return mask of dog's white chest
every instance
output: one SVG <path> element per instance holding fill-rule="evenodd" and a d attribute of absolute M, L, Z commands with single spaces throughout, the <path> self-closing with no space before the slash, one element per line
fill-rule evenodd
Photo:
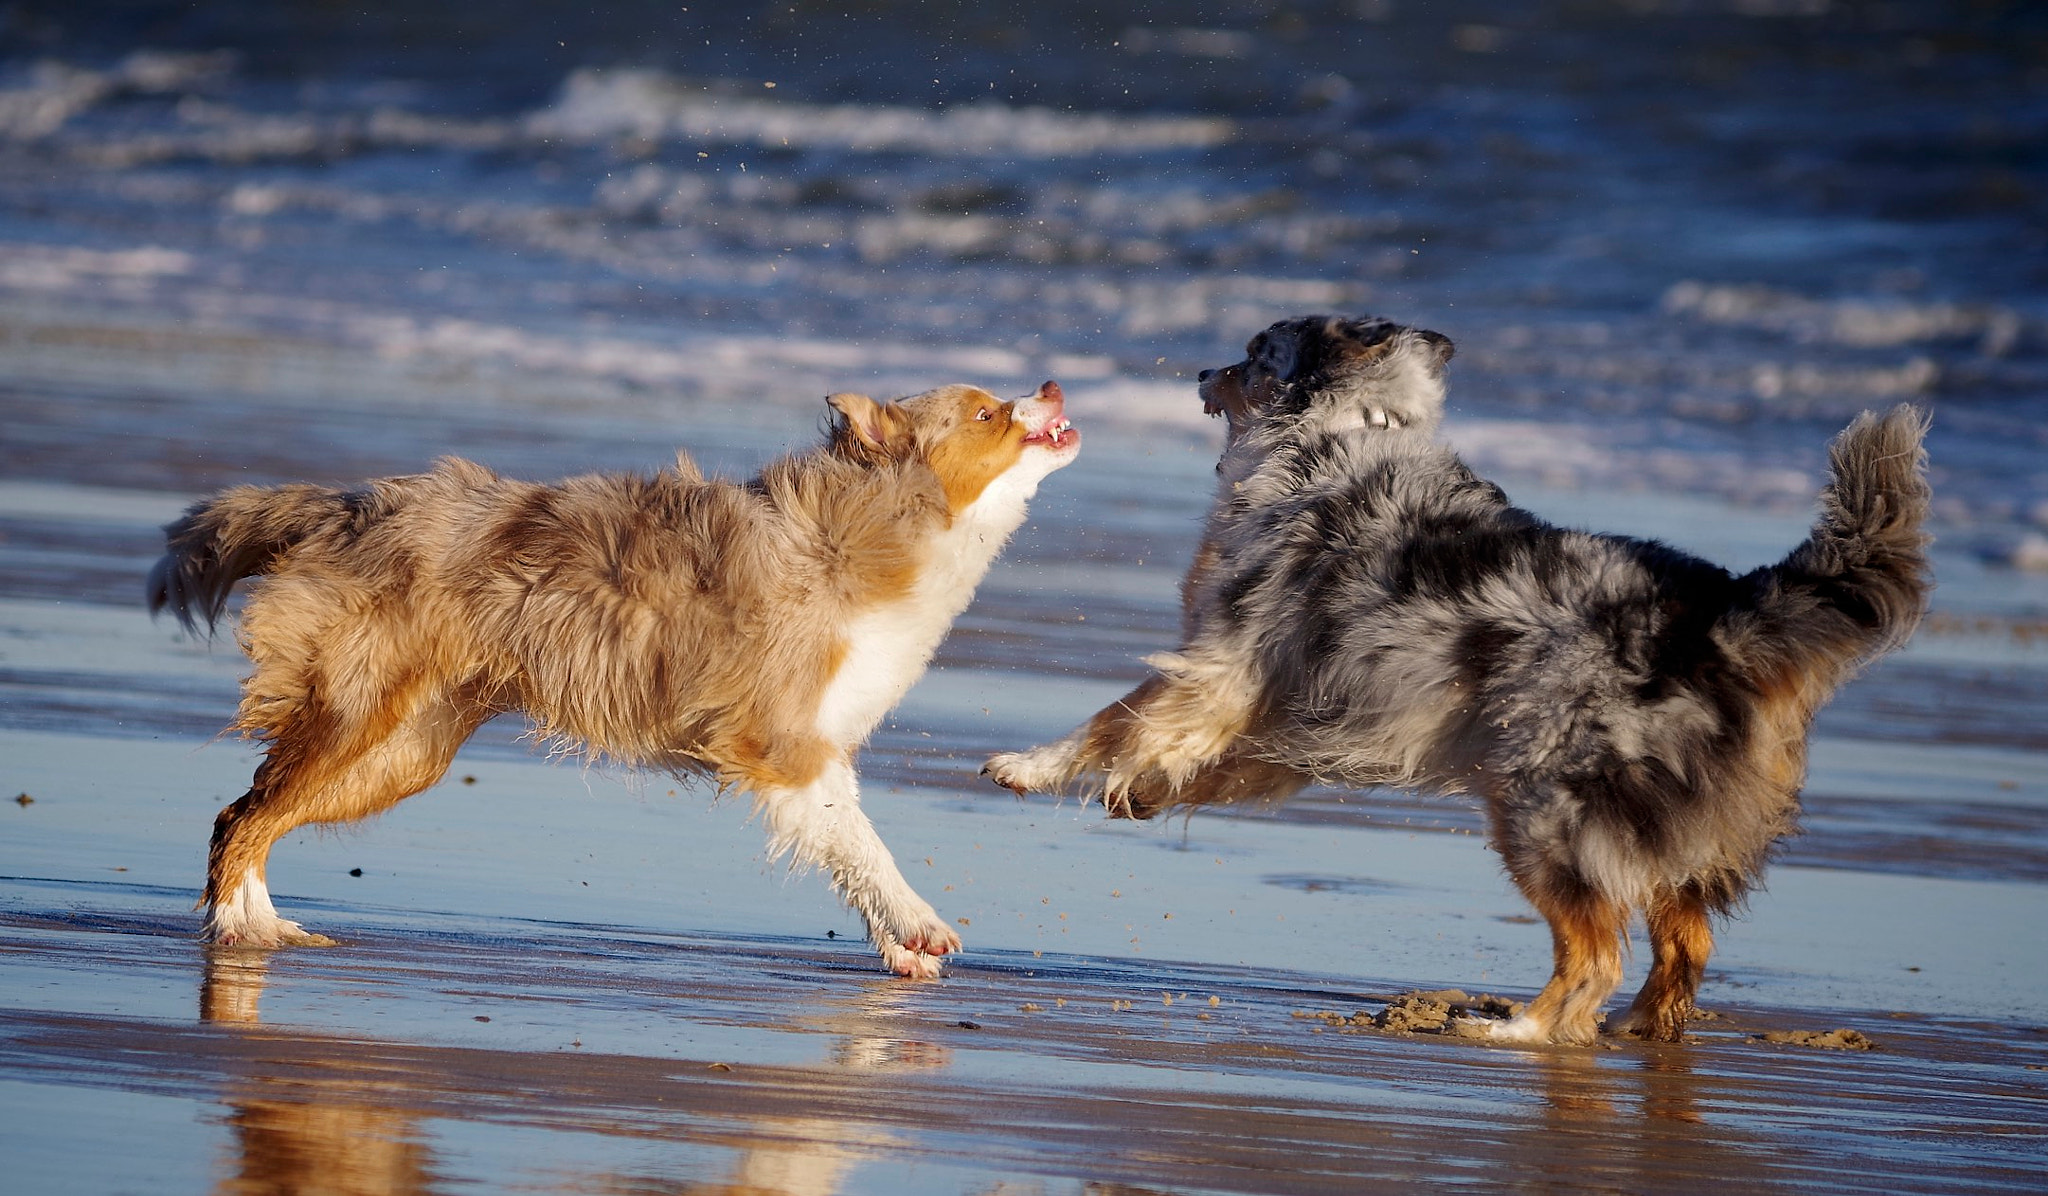
<path fill-rule="evenodd" d="M 1031 488 L 1018 493 L 1007 487 L 972 504 L 937 541 L 917 583 L 904 599 L 860 613 L 842 630 L 848 650 L 821 699 L 815 722 L 820 733 L 837 744 L 852 745 L 863 741 L 920 676 L 952 622 L 971 600 L 975 588 L 1021 519 Z"/>
<path fill-rule="evenodd" d="M 816 722 L 820 732 L 833 742 L 849 745 L 862 741 L 919 678 L 951 620 L 952 611 L 934 611 L 914 599 L 862 614 L 846 629 L 847 653 L 820 701 Z"/>

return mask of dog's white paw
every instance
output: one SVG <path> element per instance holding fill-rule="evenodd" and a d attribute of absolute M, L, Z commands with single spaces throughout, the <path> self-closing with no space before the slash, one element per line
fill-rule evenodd
<path fill-rule="evenodd" d="M 1493 1028 L 1505 1023 L 1497 1019 L 1478 1017 L 1467 1014 L 1460 1014 L 1452 1017 L 1445 1027 L 1445 1033 L 1454 1037 L 1478 1039 L 1489 1039 L 1493 1037 Z"/>
<path fill-rule="evenodd" d="M 892 944 L 883 947 L 880 952 L 886 966 L 898 976 L 915 979 L 937 979 L 942 974 L 943 959 L 936 955 L 922 953 Z"/>
<path fill-rule="evenodd" d="M 1000 753 L 989 757 L 981 771 L 996 783 L 1020 795 L 1030 792 L 1057 790 L 1068 778 L 1068 757 L 1057 743 L 1022 752 Z"/>
<path fill-rule="evenodd" d="M 988 758 L 981 769 L 981 775 L 988 777 L 997 785 L 1010 789 L 1021 797 L 1031 788 L 1021 777 L 1022 753 L 999 753 Z"/>
<path fill-rule="evenodd" d="M 256 949 L 271 949 L 299 946 L 335 946 L 337 941 L 327 936 L 304 930 L 298 923 L 276 918 L 272 923 L 261 926 L 247 926 L 230 929 L 212 929 L 202 934 L 202 939 L 216 946 Z"/>
<path fill-rule="evenodd" d="M 870 923 L 869 933 L 884 961 L 891 971 L 906 977 L 929 979 L 940 976 L 944 956 L 960 950 L 963 942 L 957 932 L 943 921 L 927 904 L 921 909 L 898 909 L 883 922 Z"/>
<path fill-rule="evenodd" d="M 1566 1046 L 1582 1046 L 1594 1042 L 1598 1035 L 1597 1023 L 1585 1020 L 1532 1018 L 1525 1012 L 1509 1019 L 1484 1023 L 1483 1036 L 1491 1041 L 1506 1044 L 1544 1044 Z"/>
<path fill-rule="evenodd" d="M 201 932 L 202 939 L 219 946 L 267 949 L 295 946 L 331 946 L 336 942 L 325 936 L 304 930 L 299 924 L 277 915 L 262 880 L 252 871 L 224 899 L 209 906 L 206 920 Z"/>
<path fill-rule="evenodd" d="M 898 975 L 910 978 L 935 979 L 941 974 L 945 955 L 959 950 L 962 944 L 959 935 L 934 917 L 927 925 L 897 941 L 884 941 L 879 950 L 885 964 Z"/>
<path fill-rule="evenodd" d="M 908 950 L 927 956 L 940 956 L 960 950 L 963 942 L 957 932 L 938 917 L 937 913 L 928 908 L 915 916 L 903 919 L 893 928 L 895 941 Z"/>
<path fill-rule="evenodd" d="M 1495 1042 L 1514 1044 L 1545 1043 L 1550 1040 L 1550 1028 L 1546 1020 L 1530 1018 L 1525 1014 L 1508 1019 L 1478 1022 L 1474 1019 L 1461 1019 L 1461 1024 L 1473 1024 L 1481 1027 L 1477 1034 Z"/>

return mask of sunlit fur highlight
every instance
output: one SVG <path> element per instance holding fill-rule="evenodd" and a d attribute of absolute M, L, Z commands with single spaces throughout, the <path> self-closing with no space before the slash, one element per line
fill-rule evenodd
<path fill-rule="evenodd" d="M 276 915 L 264 884 L 268 853 L 280 836 L 301 825 L 354 822 L 439 781 L 461 745 L 488 718 L 518 711 L 559 747 L 635 766 L 710 777 L 758 803 L 775 854 L 827 871 L 894 972 L 930 977 L 959 937 L 906 882 L 860 808 L 852 756 L 917 677 L 1009 535 L 1041 479 L 1079 451 L 1055 383 L 1010 403 L 960 384 L 884 404 L 854 393 L 831 396 L 832 423 L 821 448 L 777 460 L 748 482 L 706 479 L 685 455 L 658 476 L 591 475 L 547 485 L 505 479 L 472 462 L 445 458 L 429 472 L 337 489 L 305 484 L 234 488 L 196 505 L 167 529 L 168 551 L 149 576 L 149 605 L 210 634 L 239 579 L 261 575 L 241 611 L 237 634 L 253 665 L 233 728 L 267 745 L 249 793 L 222 811 L 213 829 L 204 902 L 211 941 L 261 947 L 327 941 Z"/>
<path fill-rule="evenodd" d="M 1666 1041 L 1680 1038 L 1712 946 L 1710 916 L 1735 910 L 1761 876 L 1775 843 L 1795 830 L 1812 715 L 1862 665 L 1903 643 L 1920 621 L 1931 586 L 1925 550 L 1924 418 L 1909 406 L 1860 417 L 1835 439 L 1814 532 L 1780 563 L 1739 577 L 1659 543 L 1557 528 L 1520 509 L 1435 440 L 1452 346 L 1445 337 L 1379 320 L 1319 316 L 1279 322 L 1252 340 L 1244 361 L 1202 375 L 1205 408 L 1230 420 L 1215 502 L 1183 588 L 1183 641 L 1137 689 L 1055 744 L 991 758 L 986 771 L 1012 789 L 1098 793 L 1113 814 L 1147 818 L 1167 808 L 1280 798 L 1315 780 L 1478 795 L 1509 875 L 1552 927 L 1554 977 L 1522 1015 L 1492 1028 L 1503 1040 L 1581 1042 L 1595 1035 L 1602 1006 L 1618 984 L 1629 919 L 1642 910 L 1654 951 L 1648 983 L 1608 1029 Z"/>

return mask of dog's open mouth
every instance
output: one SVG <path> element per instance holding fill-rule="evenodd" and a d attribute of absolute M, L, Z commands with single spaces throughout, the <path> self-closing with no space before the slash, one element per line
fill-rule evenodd
<path fill-rule="evenodd" d="M 1078 432 L 1074 431 L 1070 420 L 1062 416 L 1054 419 L 1041 429 L 1025 437 L 1025 443 L 1043 443 L 1060 448 L 1065 437 L 1078 437 Z"/>
<path fill-rule="evenodd" d="M 1064 394 L 1057 382 L 1049 380 L 1042 384 L 1035 396 L 1019 402 L 1017 410 L 1025 415 L 1026 425 L 1048 406 L 1051 410 L 1044 422 L 1025 436 L 1024 443 L 1047 445 L 1054 448 L 1067 447 L 1068 441 L 1079 439 L 1079 434 L 1064 415 Z"/>

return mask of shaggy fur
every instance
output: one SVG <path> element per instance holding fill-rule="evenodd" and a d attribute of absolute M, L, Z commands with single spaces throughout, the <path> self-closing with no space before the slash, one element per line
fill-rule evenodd
<path fill-rule="evenodd" d="M 254 665 L 233 727 L 268 744 L 251 789 L 217 818 L 203 901 L 210 940 L 263 947 L 328 941 L 276 916 L 265 886 L 266 856 L 279 837 L 305 823 L 345 823 L 379 812 L 438 781 L 462 743 L 488 718 L 523 711 L 544 737 L 631 765 L 705 775 L 755 798 L 777 853 L 828 871 L 892 971 L 929 977 L 960 939 L 908 885 L 859 806 L 853 753 L 917 677 L 1025 510 L 1040 480 L 1079 452 L 1055 383 L 1035 395 L 1012 403 L 960 384 L 890 403 L 838 394 L 825 446 L 778 460 L 746 484 L 704 478 L 686 456 L 657 477 L 591 475 L 548 486 L 510 480 L 467 461 L 444 459 L 429 473 L 334 489 L 311 485 L 234 488 L 195 506 L 167 529 L 169 548 L 148 579 L 151 612 L 169 608 L 190 631 L 214 628 L 238 579 L 263 575 L 241 612 L 240 639 Z"/>
<path fill-rule="evenodd" d="M 1378 319 L 1309 318 L 1280 322 L 1252 340 L 1246 361 L 1201 375 L 1206 409 L 1230 419 L 1217 497 L 1183 592 L 1183 647 L 1150 660 L 1157 671 L 1128 696 L 1055 744 L 991 758 L 986 772 L 1018 792 L 1088 786 L 1117 814 L 1144 818 L 1171 807 L 1283 797 L 1313 780 L 1479 795 L 1509 874 L 1553 929 L 1555 975 L 1522 1015 L 1491 1028 L 1503 1040 L 1585 1042 L 1620 975 L 1631 912 L 1644 910 L 1655 957 L 1646 986 L 1609 1030 L 1674 1041 L 1681 1035 L 1711 947 L 1710 914 L 1727 914 L 1759 879 L 1774 843 L 1795 829 L 1811 716 L 1859 666 L 1902 644 L 1920 621 L 1931 585 L 1925 554 L 1924 418 L 1909 407 L 1858 418 L 1831 445 L 1832 474 L 1812 536 L 1781 562 L 1739 577 L 1659 543 L 1557 528 L 1520 509 L 1436 441 L 1450 340 Z"/>

